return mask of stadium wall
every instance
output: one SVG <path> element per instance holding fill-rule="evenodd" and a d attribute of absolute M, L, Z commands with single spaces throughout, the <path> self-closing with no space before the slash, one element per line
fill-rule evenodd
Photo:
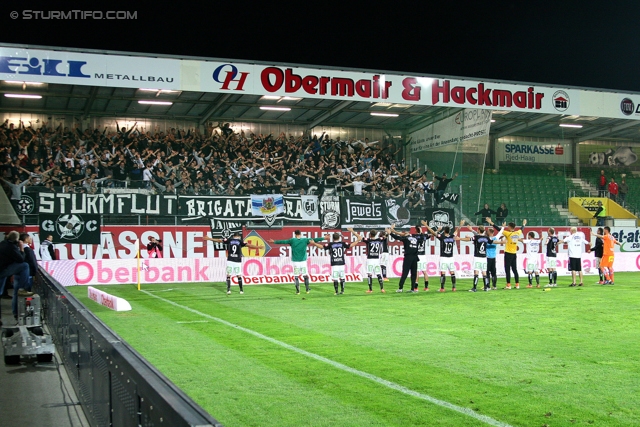
<path fill-rule="evenodd" d="M 114 259 L 134 259 L 136 255 L 136 240 L 140 240 L 141 258 L 148 258 L 145 247 L 150 237 L 163 240 L 165 258 L 224 258 L 225 254 L 221 245 L 210 242 L 203 242 L 202 237 L 206 235 L 210 236 L 210 228 L 205 226 L 158 226 L 151 228 L 147 226 L 102 226 L 102 245 L 86 245 L 56 244 L 55 248 L 59 260 Z M 335 232 L 342 232 L 344 240 L 351 241 L 355 240 L 349 233 L 342 230 L 324 230 L 319 227 L 309 226 L 286 226 L 282 228 L 244 230 L 245 241 L 266 247 L 260 252 L 244 250 L 244 256 L 275 257 L 290 257 L 290 248 L 286 245 L 275 245 L 268 242 L 269 239 L 288 239 L 294 236 L 294 231 L 299 229 L 304 237 L 320 237 Z M 614 247 L 616 252 L 640 252 L 640 227 L 612 227 L 612 233 L 623 245 Z M 36 255 L 39 259 L 40 239 L 37 226 L 14 227 L 8 226 L 0 226 L 0 238 L 13 229 L 32 234 Z M 473 254 L 473 245 L 469 242 L 458 242 L 458 254 Z M 593 244 L 597 227 L 584 227 L 579 229 Z M 402 255 L 402 245 L 390 238 L 390 255 Z M 527 232 L 532 231 L 538 236 L 547 237 L 548 227 L 526 227 Z M 347 251 L 348 255 L 358 256 L 365 255 L 363 243 Z M 428 251 L 433 256 L 439 254 L 439 248 L 433 237 L 429 242 Z M 570 226 L 555 227 L 556 233 L 568 233 Z M 319 256 L 320 252 L 317 248 L 309 247 L 309 256 Z M 525 246 L 518 242 L 518 253 L 525 253 Z M 464 229 L 460 234 L 461 238 L 472 234 Z M 560 245 L 559 253 L 567 252 L 566 245 Z"/>

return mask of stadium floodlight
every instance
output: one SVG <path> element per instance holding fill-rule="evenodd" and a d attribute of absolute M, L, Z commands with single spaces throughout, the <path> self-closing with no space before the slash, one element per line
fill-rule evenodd
<path fill-rule="evenodd" d="M 40 82 L 36 82 L 20 81 L 3 81 L 6 83 L 11 84 L 30 85 L 42 85 L 45 83 Z"/>
<path fill-rule="evenodd" d="M 160 105 L 172 105 L 173 103 L 169 101 L 162 101 L 144 100 L 139 100 L 138 103 L 141 104 Z"/>
<path fill-rule="evenodd" d="M 292 109 L 288 107 L 284 107 L 266 106 L 261 106 L 260 109 L 263 110 L 283 111 L 289 111 Z"/>
<path fill-rule="evenodd" d="M 15 98 L 34 99 L 41 99 L 42 97 L 41 95 L 27 94 L 14 94 L 8 93 L 4 95 L 4 96 L 8 98 Z"/>
<path fill-rule="evenodd" d="M 165 89 L 159 89 L 145 88 L 141 88 L 137 90 L 141 90 L 139 91 L 155 92 L 170 93 L 179 92 L 177 91 Z"/>
<path fill-rule="evenodd" d="M 373 116 L 392 117 L 398 117 L 399 115 L 400 114 L 392 113 L 386 113 L 376 112 L 372 112 L 369 114 Z"/>
<path fill-rule="evenodd" d="M 581 128 L 584 126 L 577 124 L 561 124 L 558 126 L 562 127 L 571 128 Z"/>

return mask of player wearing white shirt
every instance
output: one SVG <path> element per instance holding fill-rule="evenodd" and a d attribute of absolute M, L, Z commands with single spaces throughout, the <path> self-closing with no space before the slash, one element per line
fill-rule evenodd
<path fill-rule="evenodd" d="M 564 243 L 568 244 L 569 266 L 569 270 L 572 274 L 572 283 L 570 287 L 576 287 L 576 272 L 579 272 L 580 281 L 578 286 L 583 286 L 583 275 L 581 265 L 581 258 L 585 245 L 587 245 L 587 251 L 589 251 L 590 243 L 585 238 L 583 232 L 577 232 L 577 227 L 572 227 L 570 230 L 570 235 L 563 239 Z"/>
<path fill-rule="evenodd" d="M 532 277 L 535 273 L 536 287 L 540 288 L 540 275 L 539 256 L 541 249 L 542 236 L 539 238 L 535 238 L 535 233 L 529 232 L 526 239 L 520 239 L 518 240 L 526 245 L 527 258 L 525 272 L 528 277 L 528 282 L 527 288 L 532 288 Z"/>

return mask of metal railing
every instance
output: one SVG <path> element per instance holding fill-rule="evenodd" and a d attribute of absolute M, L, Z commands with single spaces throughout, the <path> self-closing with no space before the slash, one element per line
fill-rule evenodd
<path fill-rule="evenodd" d="M 163 426 L 180 427 L 184 426 L 221 427 L 219 423 L 194 402 L 86 308 L 68 291 L 40 267 L 34 287 L 44 301 L 44 318 L 55 343 L 57 353 L 61 358 L 88 420 L 92 427 L 140 427 Z"/>

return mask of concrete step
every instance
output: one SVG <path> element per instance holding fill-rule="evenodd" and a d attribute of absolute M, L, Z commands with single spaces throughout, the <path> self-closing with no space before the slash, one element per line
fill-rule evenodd
<path fill-rule="evenodd" d="M 562 205 L 550 205 L 551 209 L 557 211 L 560 216 L 566 217 L 570 225 L 582 225 L 582 222 L 577 217 L 570 213 L 568 209 L 563 207 Z"/>

